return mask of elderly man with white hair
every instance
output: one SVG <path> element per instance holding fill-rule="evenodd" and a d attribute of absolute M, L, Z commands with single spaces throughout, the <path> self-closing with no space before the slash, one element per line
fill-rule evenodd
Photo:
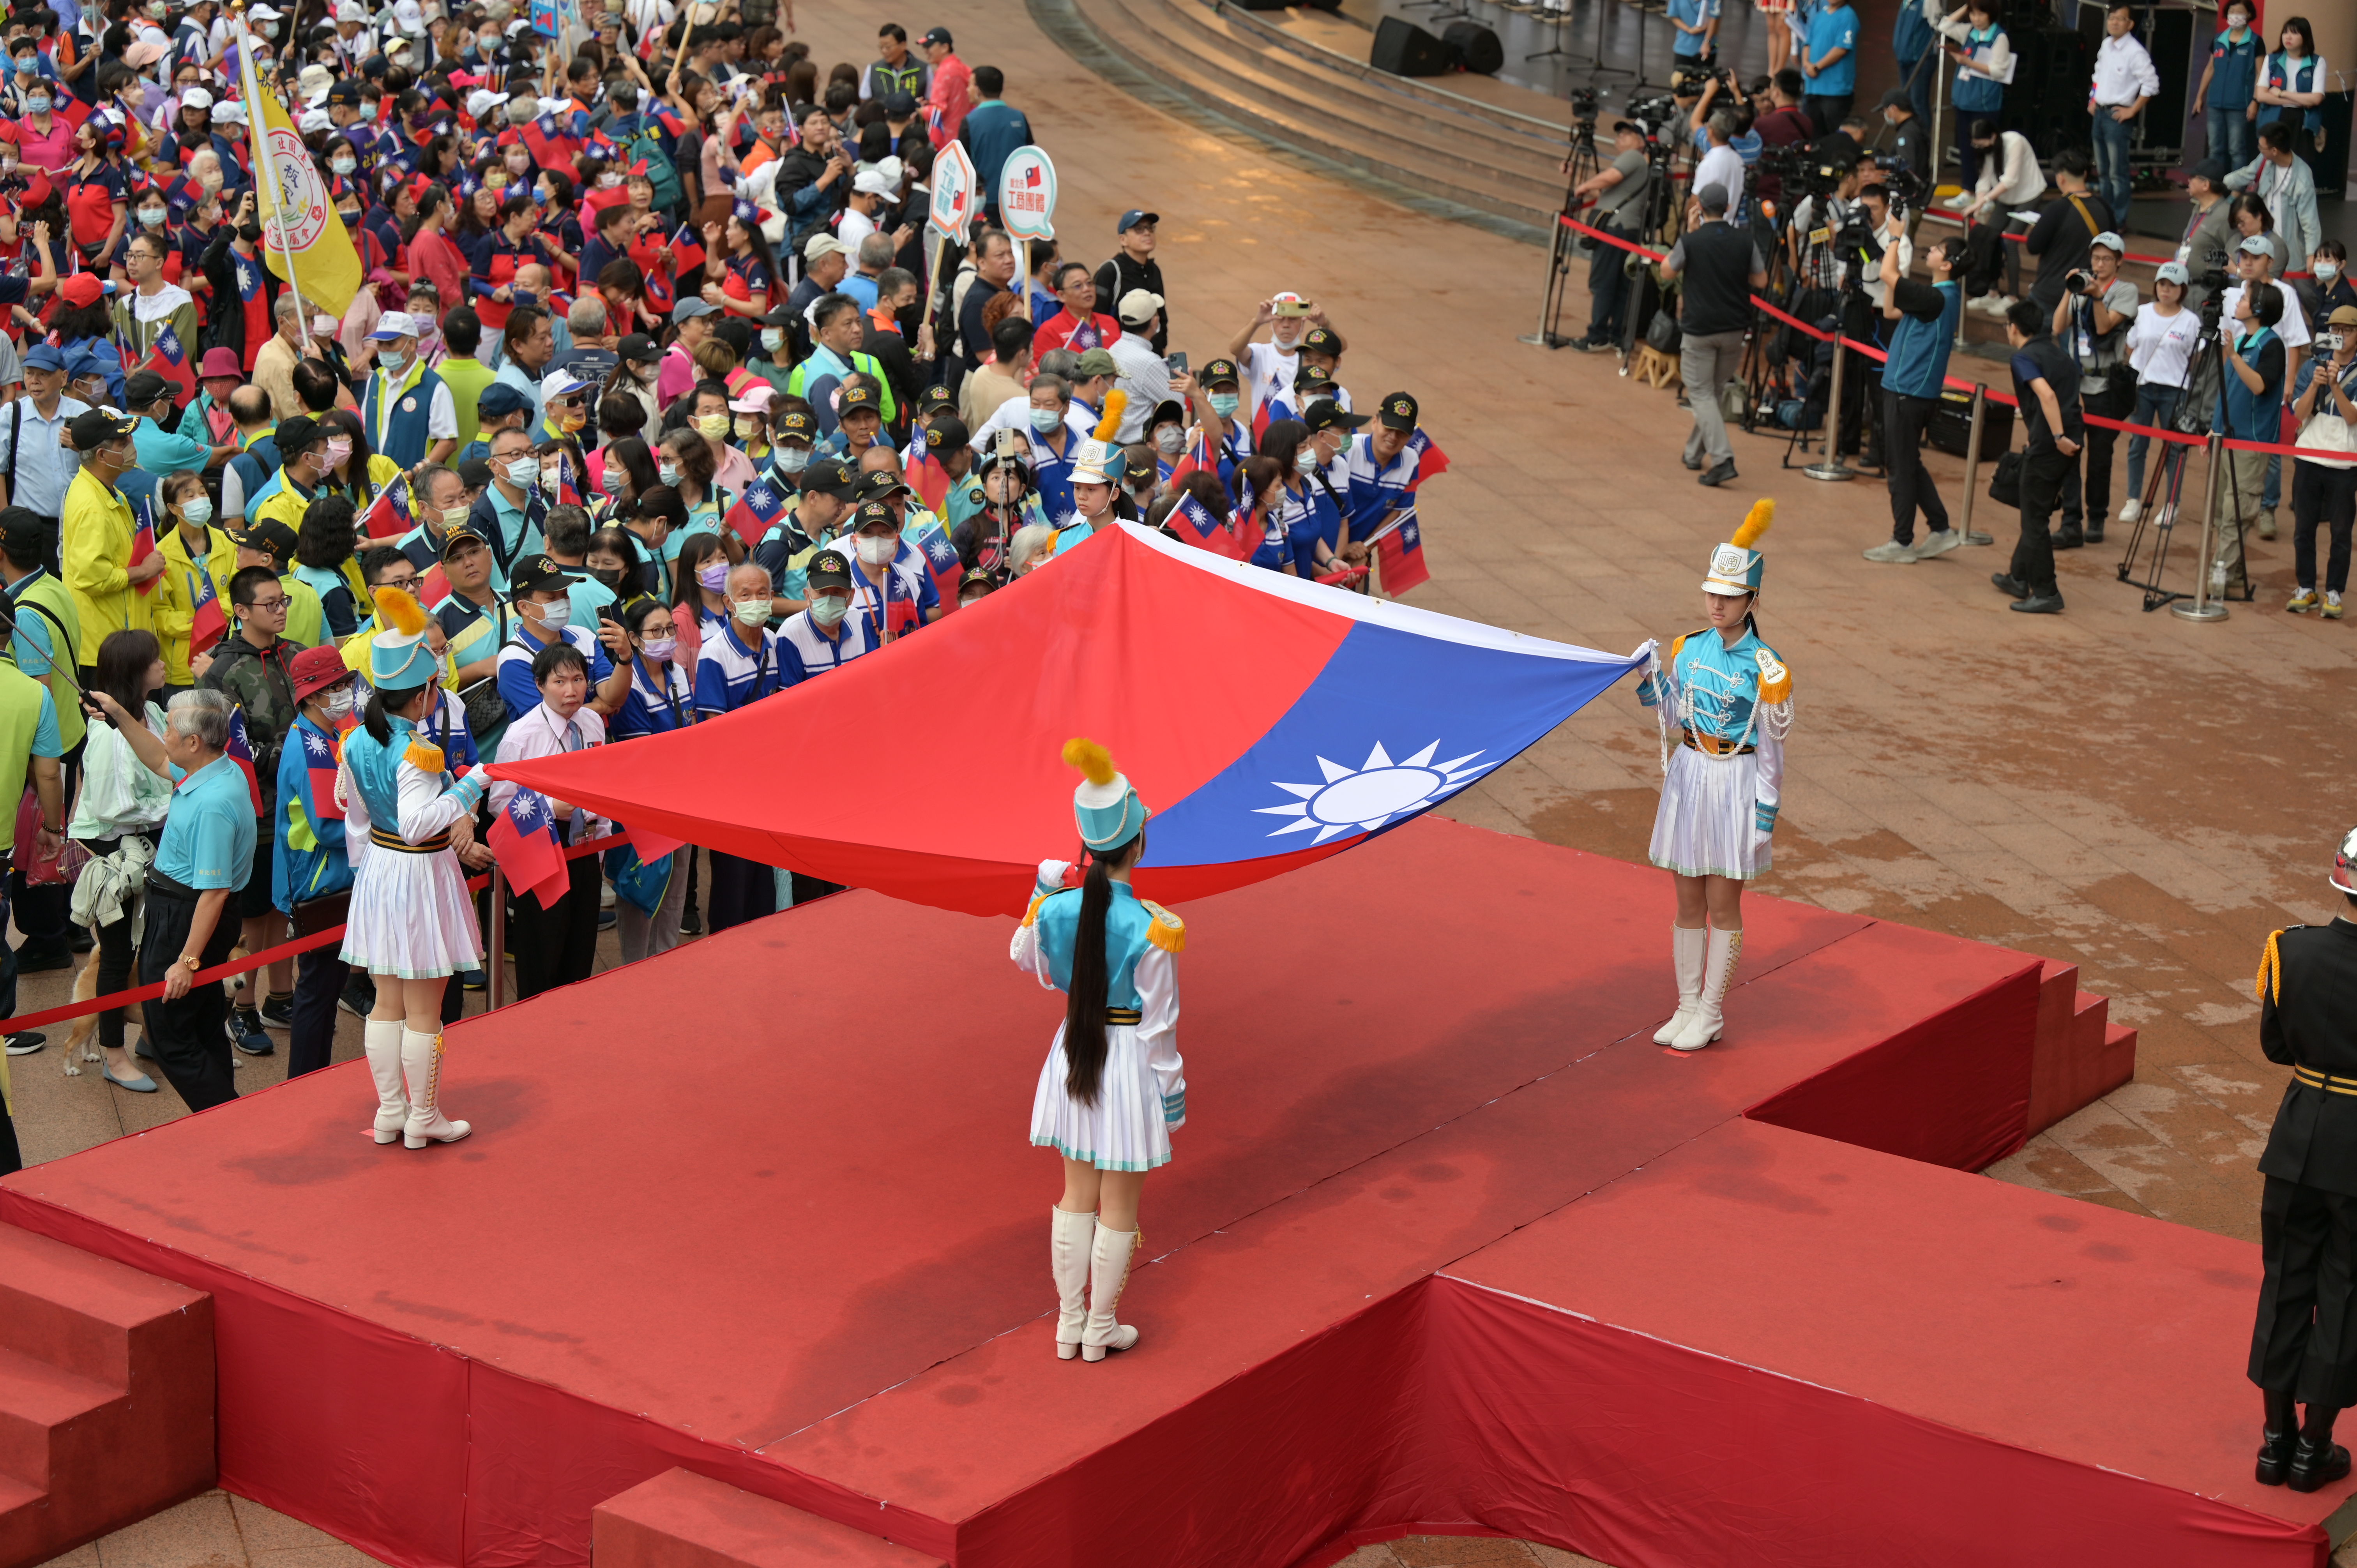
<path fill-rule="evenodd" d="M 564 371 L 592 386 L 602 387 L 619 363 L 616 337 L 605 299 L 593 291 L 575 300 L 565 316 L 573 348 L 551 360 L 550 371 Z"/>
<path fill-rule="evenodd" d="M 419 327 L 406 312 L 384 312 L 367 339 L 376 367 L 370 371 L 361 406 L 363 426 L 372 450 L 412 470 L 425 462 L 447 462 L 457 448 L 458 429 L 454 396 L 437 371 L 425 364 L 418 351 Z"/>

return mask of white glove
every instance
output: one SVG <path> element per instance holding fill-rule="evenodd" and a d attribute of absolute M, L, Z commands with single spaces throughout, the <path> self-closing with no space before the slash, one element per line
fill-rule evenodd
<path fill-rule="evenodd" d="M 1039 895 L 1047 895 L 1060 890 L 1064 885 L 1064 879 L 1071 865 L 1070 862 L 1050 859 L 1041 861 L 1038 869 L 1035 892 Z"/>

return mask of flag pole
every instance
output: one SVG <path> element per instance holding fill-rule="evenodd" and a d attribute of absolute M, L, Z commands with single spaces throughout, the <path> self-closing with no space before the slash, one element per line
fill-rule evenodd
<path fill-rule="evenodd" d="M 285 268 L 285 282 L 296 297 L 298 329 L 307 358 L 312 348 L 311 330 L 296 275 L 293 253 L 285 227 L 281 188 L 277 184 L 264 141 L 260 97 L 264 90 L 253 66 L 252 38 L 242 13 L 238 21 L 241 84 L 246 102 L 250 151 L 255 175 L 257 217 L 262 217 L 260 194 L 266 179 L 272 195 L 270 216 L 263 220 L 266 248 L 274 233 Z"/>

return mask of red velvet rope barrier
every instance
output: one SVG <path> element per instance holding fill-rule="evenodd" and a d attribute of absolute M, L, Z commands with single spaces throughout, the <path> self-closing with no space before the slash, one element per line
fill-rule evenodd
<path fill-rule="evenodd" d="M 16 1033 L 162 997 L 165 984 L 161 982 L 84 1002 L 78 1002 L 5 1020 L 7 1032 Z M 307 937 L 300 938 L 197 973 L 191 980 L 191 989 L 250 972 L 340 940 L 348 928 L 341 924 Z M 565 848 L 567 861 L 630 843 L 630 834 L 611 834 Z M 489 875 L 470 879 L 467 885 L 470 894 L 489 886 Z"/>
<path fill-rule="evenodd" d="M 2083 413 L 2084 423 L 2177 445 L 2206 446 L 2209 438 Z M 2352 453 L 2230 438 L 2222 443 L 2227 449 L 2349 462 Z M 1665 254 L 1561 215 L 1559 221 L 1565 226 L 1621 250 L 1632 252 L 1657 263 L 1666 259 Z M 1749 301 L 1763 313 L 1820 342 L 1832 342 L 1835 336 L 1803 322 L 1755 294 Z M 1943 386 L 1969 392 L 1978 387 L 1985 388 L 1988 401 L 2018 408 L 2019 403 L 2010 392 L 1953 376 L 1943 378 Z M 1848 349 L 1879 362 L 1887 362 L 1888 353 L 1871 345 L 1844 337 L 1843 343 Z"/>

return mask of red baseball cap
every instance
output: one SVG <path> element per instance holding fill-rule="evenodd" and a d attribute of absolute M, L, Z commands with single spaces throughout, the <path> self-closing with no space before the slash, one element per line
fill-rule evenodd
<path fill-rule="evenodd" d="M 102 297 L 103 290 L 102 281 L 94 273 L 77 273 L 64 280 L 58 290 L 66 305 L 77 307 L 86 307 L 95 304 Z"/>

